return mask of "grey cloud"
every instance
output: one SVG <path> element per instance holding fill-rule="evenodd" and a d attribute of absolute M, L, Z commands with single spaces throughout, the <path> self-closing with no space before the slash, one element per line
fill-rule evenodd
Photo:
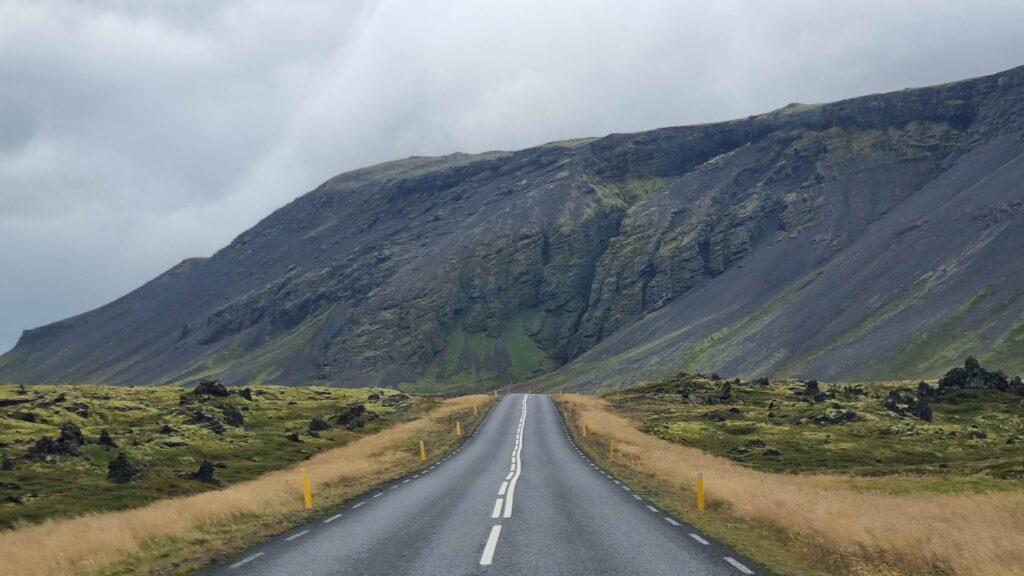
<path fill-rule="evenodd" d="M 812 102 L 959 79 L 1024 64 L 1024 4 L 1013 1 L 866 0 L 856 3 L 779 0 L 752 1 L 596 0 L 482 2 L 467 0 L 308 1 L 236 0 L 79 0 L 15 0 L 0 3 L 0 350 L 13 345 L 20 331 L 98 306 L 139 285 L 185 257 L 210 254 L 273 209 L 340 171 L 409 155 L 519 148 L 552 140 L 724 119 L 762 112 L 795 101 Z"/>

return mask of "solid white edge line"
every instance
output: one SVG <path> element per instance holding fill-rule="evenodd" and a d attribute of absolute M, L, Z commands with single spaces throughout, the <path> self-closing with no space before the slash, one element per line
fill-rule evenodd
<path fill-rule="evenodd" d="M 305 535 L 309 533 L 311 531 L 307 529 L 295 534 L 284 539 L 287 541 L 292 541 Z"/>
<path fill-rule="evenodd" d="M 703 538 L 699 535 L 694 533 L 689 534 L 689 536 L 698 542 L 704 545 L 709 545 L 709 542 Z"/>
<path fill-rule="evenodd" d="M 229 566 L 229 569 L 235 569 L 244 565 L 256 559 L 264 554 L 264 552 L 260 552 L 249 556 Z"/>
<path fill-rule="evenodd" d="M 497 498 L 495 504 L 494 508 L 492 512 L 492 518 L 499 518 L 501 511 L 503 503 L 503 498 Z"/>
<path fill-rule="evenodd" d="M 343 515 L 339 513 L 329 518 L 324 520 L 323 523 L 330 523 L 336 520 L 342 516 Z"/>
<path fill-rule="evenodd" d="M 480 560 L 480 565 L 489 565 L 492 563 L 499 536 L 501 531 L 501 524 L 493 526 L 486 543 Z"/>
<path fill-rule="evenodd" d="M 752 575 L 755 573 L 741 563 L 730 557 L 725 557 L 724 559 L 733 566 L 741 572 L 748 575 Z"/>

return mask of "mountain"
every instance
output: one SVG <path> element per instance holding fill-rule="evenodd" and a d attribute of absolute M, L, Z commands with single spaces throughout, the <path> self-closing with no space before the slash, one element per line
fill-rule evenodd
<path fill-rule="evenodd" d="M 987 77 L 819 105 L 794 104 L 766 114 L 733 121 L 553 143 L 520 151 L 407 159 L 339 175 L 272 214 L 210 258 L 187 260 L 137 290 L 97 310 L 26 332 L 14 349 L 0 358 L 0 382 L 183 383 L 210 376 L 229 383 L 395 385 L 418 391 L 458 391 L 532 379 L 539 387 L 600 388 L 685 370 L 737 375 L 806 375 L 827 379 L 935 377 L 969 354 L 1011 371 L 1024 368 L 1024 67 Z"/>

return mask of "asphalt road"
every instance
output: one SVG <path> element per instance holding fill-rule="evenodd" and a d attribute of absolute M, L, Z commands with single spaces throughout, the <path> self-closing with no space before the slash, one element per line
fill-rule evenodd
<path fill-rule="evenodd" d="M 591 462 L 574 446 L 552 401 L 547 396 L 514 394 L 495 404 L 478 431 L 456 452 L 424 472 L 414 474 L 355 499 L 325 517 L 299 527 L 202 572 L 211 575 L 297 576 L 384 575 L 618 575 L 731 576 L 763 572 L 754 564 L 657 509 Z"/>

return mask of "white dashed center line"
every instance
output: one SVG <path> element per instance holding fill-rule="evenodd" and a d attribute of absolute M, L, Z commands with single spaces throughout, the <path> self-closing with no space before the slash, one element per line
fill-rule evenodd
<path fill-rule="evenodd" d="M 287 541 L 292 541 L 301 537 L 309 533 L 311 531 L 307 529 L 286 538 L 284 539 Z"/>
<path fill-rule="evenodd" d="M 501 530 L 501 525 L 494 525 L 487 540 L 481 557 L 480 564 L 483 565 L 490 565 L 492 562 L 498 540 Z"/>
<path fill-rule="evenodd" d="M 342 516 L 343 515 L 339 513 L 323 521 L 325 523 L 330 523 L 336 520 Z"/>

